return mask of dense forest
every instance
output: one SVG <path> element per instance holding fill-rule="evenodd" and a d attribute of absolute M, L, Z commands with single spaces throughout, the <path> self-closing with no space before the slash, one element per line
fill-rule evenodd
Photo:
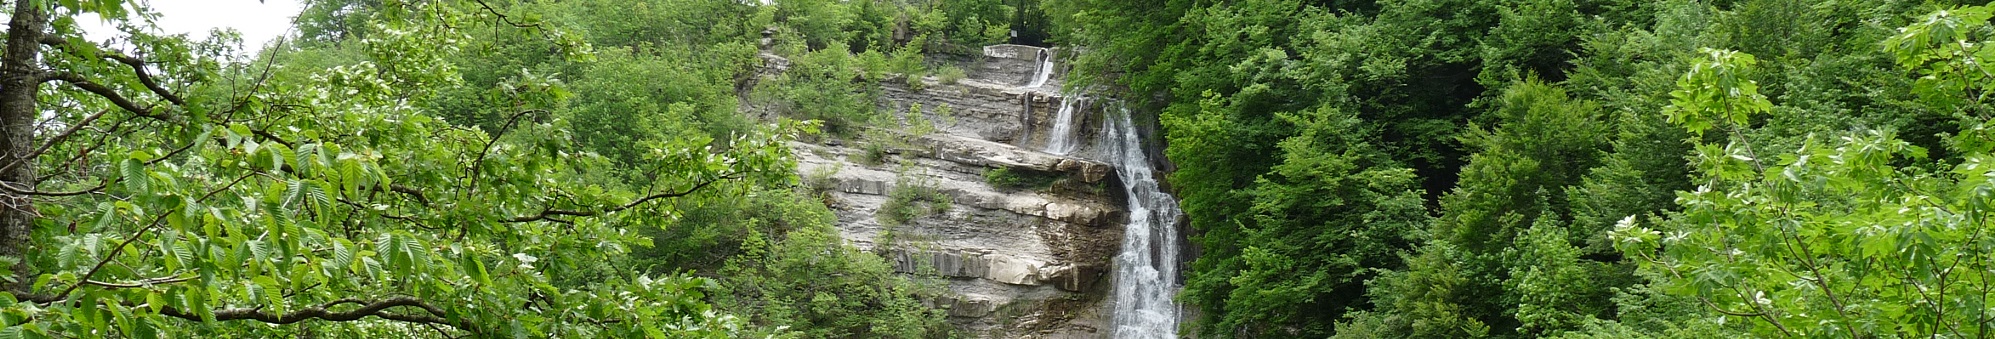
<path fill-rule="evenodd" d="M 1565 0 L 1219 1 L 1047 0 L 1058 43 L 1090 47 L 1080 62 L 1097 81 L 1123 85 L 1133 98 L 1152 98 L 1177 170 L 1172 176 L 1202 251 L 1188 271 L 1180 301 L 1201 311 L 1191 334 L 1203 337 L 1572 337 L 1983 337 L 1989 335 L 1993 242 L 1986 233 L 1991 188 L 1989 113 L 1990 8 L 1947 1 L 1579 1 Z"/>
<path fill-rule="evenodd" d="M 145 2 L 126 0 L 10 0 L 0 72 L 0 320 L 0 337 L 430 337 L 961 338 L 933 299 L 943 282 L 894 270 L 882 254 L 843 242 L 818 187 L 798 173 L 792 140 L 834 138 L 887 142 L 878 130 L 933 128 L 896 119 L 876 105 L 886 84 L 912 88 L 965 76 L 954 61 L 1001 42 L 1068 48 L 1066 86 L 1092 88 L 1134 106 L 1135 119 L 1158 130 L 1170 190 L 1182 201 L 1191 247 L 1177 301 L 1190 311 L 1179 335 L 1206 338 L 1476 338 L 1985 337 L 1995 332 L 1995 234 L 1986 234 L 1995 213 L 1995 64 L 1995 6 L 1939 0 L 1433 0 L 1339 1 L 1263 0 L 308 0 L 286 39 L 250 47 L 228 32 L 199 40 L 158 32 Z M 118 30 L 112 39 L 86 37 L 94 19 Z M 787 71 L 767 73 L 771 58 L 785 59 Z"/>

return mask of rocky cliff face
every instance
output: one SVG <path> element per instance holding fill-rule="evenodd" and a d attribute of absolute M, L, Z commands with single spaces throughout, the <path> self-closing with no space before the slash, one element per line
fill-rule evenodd
<path fill-rule="evenodd" d="M 932 299 L 938 307 L 948 308 L 953 323 L 977 336 L 1003 338 L 1105 338 L 1109 272 L 1127 219 L 1120 181 L 1107 163 L 1041 152 L 1061 101 L 1055 85 L 1027 88 L 1048 51 L 1030 46 L 993 46 L 982 58 L 963 60 L 958 66 L 969 71 L 970 77 L 949 85 L 929 78 L 919 90 L 890 81 L 877 104 L 905 123 L 930 123 L 936 128 L 922 136 L 907 130 L 880 130 L 868 134 L 889 136 L 894 141 L 825 139 L 793 143 L 802 176 L 839 215 L 839 230 L 850 243 L 888 257 L 900 272 L 940 281 L 949 291 Z M 1042 183 L 1021 188 L 996 187 L 987 179 L 987 172 L 1000 169 L 1015 176 L 1040 179 Z M 919 104 L 922 116 L 916 120 L 910 108 Z M 1075 126 L 1097 126 L 1093 120 L 1083 120 Z M 1092 135 L 1093 127 L 1077 134 Z"/>

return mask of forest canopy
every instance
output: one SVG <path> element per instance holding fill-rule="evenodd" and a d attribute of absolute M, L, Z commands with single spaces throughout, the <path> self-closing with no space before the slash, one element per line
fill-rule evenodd
<path fill-rule="evenodd" d="M 793 140 L 858 136 L 903 126 L 878 109 L 881 84 L 922 87 L 925 77 L 962 77 L 939 59 L 968 58 L 990 44 L 1056 45 L 1075 51 L 1065 83 L 1134 106 L 1135 119 L 1160 134 L 1170 189 L 1182 202 L 1192 247 L 1177 301 L 1195 311 L 1180 335 L 1211 338 L 1727 338 L 1731 337 L 1962 338 L 1995 334 L 1995 235 L 1988 232 L 1995 206 L 1995 64 L 1995 9 L 1980 1 L 1816 0 L 1238 0 L 812 0 L 768 1 L 654 0 L 306 0 L 291 35 L 268 46 L 246 46 L 232 33 L 198 40 L 153 30 L 158 14 L 133 0 L 10 0 L 0 70 L 0 333 L 0 337 L 449 337 L 929 338 L 962 336 L 933 302 L 943 283 L 897 272 L 887 259 L 844 242 L 817 184 L 799 176 Z M 1012 190 L 1052 185 L 1019 173 L 991 172 Z M 79 20 L 105 20 L 118 33 L 93 41 Z M 909 189 L 909 206 L 947 206 L 949 200 Z M 783 59 L 788 70 L 770 75 L 770 59 Z"/>
<path fill-rule="evenodd" d="M 1118 85 L 1156 110 L 1199 254 L 1189 267 L 1180 301 L 1202 311 L 1188 331 L 1200 337 L 1468 338 L 1981 337 L 1990 333 L 1991 242 L 1987 235 L 1988 116 L 1990 15 L 1980 2 L 1735 0 L 1731 1 L 1423 0 L 1387 1 L 1316 1 L 1048 0 L 1057 43 L 1091 48 L 1078 62 L 1094 82 Z"/>

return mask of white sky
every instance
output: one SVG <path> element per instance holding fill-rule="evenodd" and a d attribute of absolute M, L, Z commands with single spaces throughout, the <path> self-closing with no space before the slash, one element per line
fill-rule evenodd
<path fill-rule="evenodd" d="M 169 33 L 191 32 L 196 37 L 204 37 L 209 30 L 219 27 L 231 27 L 241 32 L 245 44 L 253 49 L 287 32 L 291 26 L 292 20 L 302 9 L 297 0 L 148 0 L 153 9 L 161 14 L 158 22 L 160 29 Z"/>
<path fill-rule="evenodd" d="M 302 4 L 295 0 L 140 0 L 149 4 L 152 9 L 160 14 L 157 21 L 158 29 L 167 34 L 190 33 L 190 38 L 197 40 L 204 39 L 212 28 L 232 27 L 241 33 L 245 47 L 252 52 L 279 36 L 286 34 L 290 28 L 292 20 L 302 9 Z M 109 37 L 96 32 L 113 32 L 108 26 L 102 26 L 102 20 L 78 17 L 78 23 L 85 26 L 92 40 L 102 40 Z"/>

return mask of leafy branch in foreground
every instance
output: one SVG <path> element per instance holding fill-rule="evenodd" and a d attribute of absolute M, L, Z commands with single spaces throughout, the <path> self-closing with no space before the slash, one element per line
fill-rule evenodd
<path fill-rule="evenodd" d="M 7 293 L 0 293 L 0 335 L 59 336 L 83 333 L 117 337 L 258 336 L 290 331 L 266 324 L 300 326 L 336 336 L 735 337 L 754 335 L 746 323 L 706 304 L 712 280 L 683 276 L 661 278 L 604 268 L 603 261 L 650 242 L 627 228 L 677 218 L 677 203 L 721 186 L 793 181 L 785 140 L 814 126 L 780 122 L 721 141 L 694 134 L 648 144 L 643 165 L 655 174 L 635 184 L 598 179 L 611 162 L 593 153 L 572 151 L 568 126 L 557 113 L 571 96 L 555 77 L 520 72 L 484 98 L 511 119 L 492 131 L 447 123 L 417 105 L 447 87 L 464 85 L 450 56 L 464 44 L 460 31 L 481 18 L 519 24 L 483 1 L 391 2 L 374 6 L 369 35 L 349 42 L 354 62 L 321 68 L 285 68 L 278 59 L 304 52 L 275 45 L 254 61 L 229 61 L 226 38 L 200 42 L 128 32 L 122 50 L 82 39 L 74 18 L 86 12 L 124 22 L 129 15 L 152 16 L 142 5 L 120 1 L 66 2 L 14 1 L 0 64 L 0 188 L 0 260 Z M 586 45 L 563 40 L 563 46 L 586 54 Z M 535 33 L 558 36 L 555 28 L 534 26 Z"/>
<path fill-rule="evenodd" d="M 1973 125 L 1950 139 L 1964 160 L 1943 173 L 1902 163 L 1925 163 L 1927 150 L 1899 139 L 1895 133 L 1874 130 L 1843 133 L 1829 137 L 1809 136 L 1791 153 L 1764 155 L 1754 152 L 1752 136 L 1742 133 L 1753 115 L 1769 112 L 1772 106 L 1745 75 L 1752 70 L 1753 58 L 1743 53 L 1710 49 L 1679 82 L 1669 110 L 1671 121 L 1696 134 L 1713 127 L 1729 132 L 1724 144 L 1698 143 L 1693 160 L 1698 188 L 1676 195 L 1681 214 L 1652 226 L 1633 217 L 1622 220 L 1611 234 L 1617 246 L 1669 293 L 1693 297 L 1712 314 L 1749 320 L 1752 332 L 1767 336 L 1808 337 L 1978 337 L 1990 334 L 1991 312 L 1983 306 L 1995 292 L 1995 242 L 1987 232 L 1995 183 L 1995 159 L 1982 108 L 1991 78 L 1973 56 L 1995 51 L 1978 42 L 1990 38 L 1988 7 L 1969 7 L 1940 11 L 1899 31 L 1884 44 L 1906 69 L 1925 75 L 1913 89 L 1926 105 L 1953 112 Z"/>

